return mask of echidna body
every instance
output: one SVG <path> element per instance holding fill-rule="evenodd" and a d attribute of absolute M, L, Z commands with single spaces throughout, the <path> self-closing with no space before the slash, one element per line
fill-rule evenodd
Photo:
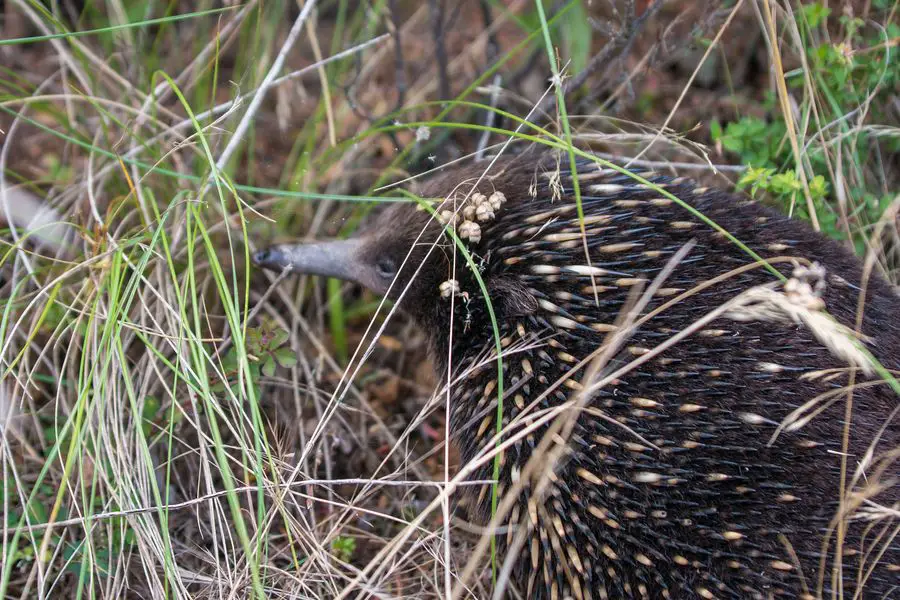
<path fill-rule="evenodd" d="M 854 371 L 805 324 L 721 315 L 657 355 L 654 349 L 746 290 L 778 281 L 729 238 L 677 203 L 629 177 L 586 161 L 578 162 L 585 241 L 565 160 L 521 157 L 499 162 L 485 175 L 483 166 L 448 172 L 429 183 L 422 196 L 446 198 L 439 220 L 409 204 L 393 205 L 354 241 L 271 248 L 256 257 L 260 265 L 347 278 L 395 299 L 427 332 L 439 374 L 452 367 L 452 428 L 465 462 L 495 443 L 498 375 L 493 325 L 479 283 L 443 226 L 476 223 L 478 231 L 462 233 L 491 299 L 503 346 L 503 425 L 508 439 L 574 398 L 584 387 L 588 359 L 608 339 L 639 286 L 644 289 L 682 248 L 687 251 L 642 310 L 643 317 L 670 303 L 636 328 L 603 369 L 607 374 L 651 352 L 652 356 L 592 393 L 576 418 L 564 452 L 537 498 L 532 481 L 519 478 L 551 421 L 522 436 L 503 453 L 500 493 L 519 487 L 508 521 L 517 526 L 499 538 L 503 552 L 523 528 L 511 581 L 523 598 L 900 598 L 900 529 L 898 397 L 881 378 Z M 889 370 L 900 370 L 900 298 L 879 276 L 866 277 L 860 261 L 835 242 L 756 203 L 684 180 L 644 173 L 647 178 L 696 209 L 790 277 L 790 257 L 821 263 L 825 270 L 824 306 L 836 320 L 866 336 L 862 345 Z M 470 499 L 485 521 L 491 514 L 491 492 L 486 486 Z M 477 192 L 478 203 L 499 204 L 491 219 L 464 213 Z M 790 414 L 806 405 L 803 423 L 774 433 Z M 488 461 L 473 477 L 490 480 L 494 466 Z"/>

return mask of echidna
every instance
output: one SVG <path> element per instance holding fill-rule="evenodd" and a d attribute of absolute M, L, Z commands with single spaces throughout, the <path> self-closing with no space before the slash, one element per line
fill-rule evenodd
<path fill-rule="evenodd" d="M 394 299 L 427 333 L 438 373 L 452 369 L 452 428 L 465 462 L 496 443 L 498 373 L 494 320 L 503 350 L 502 440 L 520 436 L 503 452 L 498 489 L 516 493 L 500 543 L 500 558 L 517 549 L 509 582 L 525 598 L 900 598 L 900 526 L 898 397 L 887 374 L 900 371 L 900 296 L 841 245 L 755 202 L 677 178 L 644 172 L 642 176 L 721 226 L 720 230 L 653 186 L 585 159 L 576 164 L 584 217 L 579 217 L 567 160 L 526 155 L 497 161 L 486 175 L 482 165 L 448 171 L 427 184 L 422 196 L 446 199 L 435 214 L 406 203 L 392 205 L 354 240 L 272 247 L 255 256 L 260 266 L 349 279 Z M 521 474 L 540 442 L 554 421 L 547 416 L 577 397 L 565 450 L 541 486 Z M 491 516 L 491 490 L 486 487 L 469 498 L 483 519 Z M 753 301 L 702 319 L 751 288 L 758 292 Z M 805 264 L 807 274 L 783 284 L 748 249 L 788 277 Z M 613 349 L 597 374 L 591 359 L 600 347 Z M 451 227 L 471 255 L 469 263 L 447 231 Z M 474 476 L 490 480 L 494 466 L 487 461 Z M 612 333 L 625 326 L 632 332 L 614 347 Z M 620 317 L 639 305 L 636 327 Z M 867 369 L 866 353 L 887 370 Z M 491 317 L 476 270 L 488 293 L 495 319 Z M 621 372 L 601 386 L 592 384 L 617 370 Z M 646 304 L 633 304 L 642 291 L 651 296 Z M 822 316 L 821 305 L 845 328 Z"/>

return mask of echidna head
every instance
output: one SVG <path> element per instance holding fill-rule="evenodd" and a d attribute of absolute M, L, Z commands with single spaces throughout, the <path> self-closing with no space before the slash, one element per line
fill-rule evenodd
<path fill-rule="evenodd" d="M 258 253 L 253 258 L 259 266 L 278 271 L 289 269 L 295 273 L 327 276 L 355 282 L 394 301 L 430 334 L 433 349 L 443 348 L 449 334 L 456 331 L 452 339 L 472 339 L 490 329 L 491 321 L 481 290 L 486 290 L 497 319 L 511 318 L 532 313 L 537 309 L 538 302 L 520 280 L 506 269 L 495 250 L 498 243 L 503 243 L 493 231 L 505 217 L 487 218 L 479 212 L 496 212 L 507 199 L 500 190 L 505 190 L 513 207 L 530 197 L 527 191 L 515 186 L 503 167 L 498 166 L 490 177 L 481 178 L 483 166 L 475 164 L 468 170 L 452 170 L 432 180 L 421 189 L 421 197 L 446 199 L 433 209 L 440 218 L 410 202 L 396 203 L 381 211 L 371 223 L 351 239 L 303 244 L 278 245 Z M 457 240 L 466 246 L 467 255 L 457 250 L 457 242 L 445 230 L 446 221 L 453 221 Z M 498 214 L 507 215 L 505 206 Z"/>
<path fill-rule="evenodd" d="M 440 297 L 440 282 L 449 278 L 449 240 L 443 235 L 441 226 L 428 212 L 417 210 L 415 203 L 395 203 L 380 212 L 374 221 L 350 239 L 327 241 L 304 244 L 281 244 L 256 252 L 254 262 L 261 267 L 279 271 L 287 269 L 294 273 L 333 277 L 357 283 L 380 295 L 385 295 L 395 302 L 399 300 L 401 308 L 419 318 L 431 313 Z"/>

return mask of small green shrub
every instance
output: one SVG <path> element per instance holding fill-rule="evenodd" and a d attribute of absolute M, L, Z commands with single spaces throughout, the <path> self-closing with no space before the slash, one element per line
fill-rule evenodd
<path fill-rule="evenodd" d="M 798 139 L 813 209 L 824 233 L 838 239 L 850 239 L 859 253 L 864 252 L 866 237 L 892 201 L 892 196 L 872 194 L 870 173 L 877 163 L 874 159 L 879 152 L 900 152 L 900 136 L 879 135 L 870 127 L 859 127 L 858 116 L 864 109 L 867 122 L 881 122 L 890 117 L 880 108 L 889 106 L 888 96 L 895 93 L 900 81 L 900 63 L 890 42 L 900 37 L 900 24 L 891 22 L 882 27 L 866 27 L 861 19 L 843 14 L 837 17 L 831 9 L 818 2 L 802 5 L 795 15 L 809 72 L 798 69 L 785 73 L 787 86 L 803 100 L 799 123 L 809 123 L 804 138 Z M 811 216 L 783 115 L 774 95 L 769 93 L 762 104 L 767 118 L 744 117 L 723 126 L 715 121 L 710 125 L 711 138 L 749 167 L 737 185 L 755 196 L 761 194 L 794 216 L 807 219 Z M 844 185 L 850 205 L 846 207 L 846 220 L 842 219 L 836 196 L 836 185 Z M 890 12 L 893 2 L 876 2 L 876 9 Z M 825 36 L 826 28 L 834 29 L 836 23 L 840 25 L 840 35 Z M 803 89 L 808 80 L 813 84 L 813 98 Z"/>

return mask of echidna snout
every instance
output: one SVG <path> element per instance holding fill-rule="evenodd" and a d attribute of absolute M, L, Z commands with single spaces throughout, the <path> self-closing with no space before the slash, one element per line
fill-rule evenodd
<path fill-rule="evenodd" d="M 334 277 L 358 283 L 380 294 L 386 293 L 396 274 L 394 259 L 385 251 L 371 252 L 373 246 L 377 248 L 378 244 L 366 238 L 353 238 L 353 239 L 301 244 L 284 244 L 275 246 L 256 252 L 253 257 L 254 261 L 258 266 L 275 271 L 288 270 L 296 273 Z"/>

